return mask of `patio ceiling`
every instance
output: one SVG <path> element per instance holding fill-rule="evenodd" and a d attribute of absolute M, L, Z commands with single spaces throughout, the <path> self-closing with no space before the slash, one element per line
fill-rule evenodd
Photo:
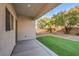
<path fill-rule="evenodd" d="M 21 15 L 19 16 L 24 16 L 28 17 L 32 19 L 36 19 L 48 12 L 50 10 L 54 8 L 60 4 L 58 3 L 14 3 L 13 5 L 18 16 Z"/>

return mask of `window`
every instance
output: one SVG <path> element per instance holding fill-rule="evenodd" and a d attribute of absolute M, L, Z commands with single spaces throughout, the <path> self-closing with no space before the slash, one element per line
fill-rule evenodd
<path fill-rule="evenodd" d="M 6 7 L 6 31 L 10 31 L 10 13 Z"/>
<path fill-rule="evenodd" d="M 13 29 L 14 21 L 13 15 L 11 13 L 11 20 L 10 18 L 11 24 L 10 22 L 11 27 L 10 25 L 11 29 Z"/>
<path fill-rule="evenodd" d="M 6 31 L 9 31 L 13 29 L 13 24 L 14 20 L 13 22 L 13 16 L 6 7 Z"/>

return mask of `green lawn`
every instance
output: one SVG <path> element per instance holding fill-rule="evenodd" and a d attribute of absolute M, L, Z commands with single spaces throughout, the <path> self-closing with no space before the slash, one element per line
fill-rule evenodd
<path fill-rule="evenodd" d="M 62 38 L 50 36 L 44 36 L 42 37 L 37 37 L 37 41 L 38 40 L 46 46 L 57 54 L 61 56 L 79 56 L 79 42 L 75 41 L 73 41 Z"/>

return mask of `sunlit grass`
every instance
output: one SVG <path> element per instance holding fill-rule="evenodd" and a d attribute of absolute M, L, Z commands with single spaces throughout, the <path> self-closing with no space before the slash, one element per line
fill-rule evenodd
<path fill-rule="evenodd" d="M 79 54 L 79 42 L 73 41 L 66 39 L 57 37 L 49 36 L 45 36 L 41 37 L 37 37 L 37 41 L 38 40 L 46 46 L 51 50 L 55 52 L 57 54 L 61 56 L 78 56 Z"/>

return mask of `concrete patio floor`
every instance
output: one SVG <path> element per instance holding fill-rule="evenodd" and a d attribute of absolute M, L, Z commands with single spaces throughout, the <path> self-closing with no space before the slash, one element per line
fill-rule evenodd
<path fill-rule="evenodd" d="M 13 51 L 12 56 L 57 56 L 57 54 L 56 54 L 48 49 L 48 48 L 43 45 L 35 39 L 34 40 L 30 40 L 18 41 Z"/>

